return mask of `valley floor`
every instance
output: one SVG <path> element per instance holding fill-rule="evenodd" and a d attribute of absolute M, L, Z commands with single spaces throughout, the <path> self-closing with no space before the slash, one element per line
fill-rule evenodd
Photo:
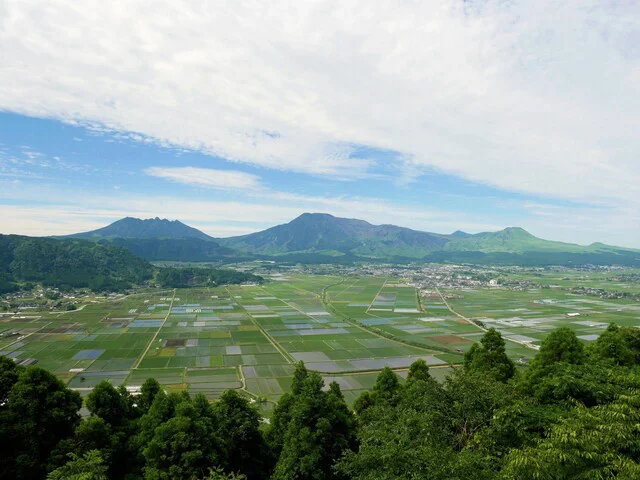
<path fill-rule="evenodd" d="M 118 301 L 100 300 L 85 303 L 75 312 L 24 311 L 0 316 L 0 353 L 24 364 L 35 363 L 58 374 L 71 387 L 85 392 L 104 379 L 116 385 L 140 386 L 146 378 L 154 377 L 169 390 L 184 390 L 216 397 L 228 388 L 240 389 L 261 401 L 273 402 L 290 387 L 293 364 L 303 360 L 309 369 L 321 372 L 327 383 L 336 380 L 350 403 L 364 390 L 371 388 L 379 371 L 387 365 L 405 376 L 407 366 L 420 357 L 431 366 L 434 376 L 442 378 L 451 367 L 462 362 L 464 353 L 481 337 L 485 328 L 496 327 L 505 338 L 509 355 L 524 365 L 534 354 L 541 340 L 553 329 L 568 325 L 585 343 L 593 340 L 613 321 L 622 326 L 640 326 L 640 302 L 627 298 L 604 299 L 593 295 L 577 294 L 571 287 L 581 283 L 560 278 L 557 286 L 551 273 L 534 288 L 518 289 L 482 286 L 454 288 L 444 282 L 439 289 L 417 289 L 405 279 L 389 276 L 279 274 L 264 285 L 251 285 L 154 291 L 132 295 Z"/>

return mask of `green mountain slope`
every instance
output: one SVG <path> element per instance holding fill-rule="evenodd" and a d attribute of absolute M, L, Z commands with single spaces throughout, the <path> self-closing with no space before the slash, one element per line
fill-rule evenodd
<path fill-rule="evenodd" d="M 318 257 L 327 262 L 375 259 L 386 260 L 417 260 L 441 262 L 523 265 L 574 265 L 593 264 L 606 265 L 610 264 L 640 266 L 640 251 L 599 244 L 594 244 L 587 246 L 541 239 L 518 227 L 507 228 L 501 231 L 470 234 L 460 231 L 447 235 L 417 231 L 391 225 L 373 225 L 361 220 L 339 218 L 326 214 L 310 214 L 306 213 L 286 224 L 277 226 L 252 234 L 218 240 L 221 244 L 245 253 L 264 256 L 273 256 L 299 262 L 316 262 Z"/>
<path fill-rule="evenodd" d="M 486 232 L 453 239 L 445 245 L 444 251 L 475 251 L 488 253 L 493 252 L 521 253 L 529 251 L 570 252 L 579 253 L 585 251 L 586 247 L 574 244 L 545 240 L 538 238 L 521 228 L 517 227 L 512 227 L 496 232 Z"/>
<path fill-rule="evenodd" d="M 126 248 L 136 255 L 148 261 L 168 261 L 201 262 L 214 261 L 242 256 L 230 248 L 222 246 L 215 241 L 195 238 L 179 238 L 175 239 L 165 238 L 110 238 L 99 240 L 99 243 L 115 245 Z"/>
<path fill-rule="evenodd" d="M 82 238 L 95 240 L 105 238 L 134 238 L 138 239 L 147 238 L 175 239 L 192 238 L 203 240 L 214 240 L 210 236 L 195 228 L 188 226 L 177 220 L 172 221 L 165 219 L 156 218 L 150 219 L 139 219 L 130 217 L 126 217 L 107 226 L 96 230 L 70 235 L 65 238 Z"/>
<path fill-rule="evenodd" d="M 582 265 L 587 264 L 640 266 L 640 250 L 616 247 L 597 243 L 587 246 L 541 239 L 520 228 L 512 227 L 499 231 L 474 234 L 457 231 L 449 235 L 418 231 L 392 225 L 374 225 L 362 220 L 341 218 L 321 213 L 306 213 L 286 224 L 278 225 L 256 233 L 235 237 L 215 239 L 180 222 L 156 219 L 144 220 L 126 218 L 104 228 L 79 235 L 106 245 L 115 245 L 125 247 L 135 254 L 149 261 L 228 261 L 252 258 L 276 258 L 283 261 L 307 263 L 338 263 L 373 260 L 402 262 L 410 261 L 470 263 L 516 265 Z"/>
<path fill-rule="evenodd" d="M 419 257 L 440 249 L 449 241 L 448 236 L 417 231 L 391 225 L 374 225 L 362 220 L 339 218 L 328 214 L 306 213 L 286 224 L 279 225 L 257 233 L 217 240 L 221 244 L 242 252 L 265 255 L 279 255 L 295 253 L 316 253 L 328 255 L 352 255 L 364 257 L 383 258 L 394 256 L 402 256 Z"/>
<path fill-rule="evenodd" d="M 127 249 L 115 246 L 105 245 L 79 240 L 61 240 L 0 234 L 0 287 L 9 291 L 16 282 L 26 281 L 41 282 L 46 285 L 61 287 L 86 287 L 96 290 L 108 289 L 119 290 L 151 277 L 153 267 L 145 261 L 135 256 Z"/>

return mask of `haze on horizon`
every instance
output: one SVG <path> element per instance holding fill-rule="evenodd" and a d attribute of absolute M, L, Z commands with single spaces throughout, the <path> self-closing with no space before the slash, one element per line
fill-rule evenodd
<path fill-rule="evenodd" d="M 542 238 L 586 244 L 597 242 L 640 248 L 640 4 L 632 1 L 526 2 L 436 0 L 432 2 L 265 2 L 148 2 L 51 0 L 45 3 L 6 0 L 0 4 L 0 193 L 1 232 L 52 236 L 96 229 L 124 216 L 173 218 L 218 237 L 249 233 L 289 221 L 307 210 L 442 233 L 464 230 L 473 233 L 517 225 Z"/>

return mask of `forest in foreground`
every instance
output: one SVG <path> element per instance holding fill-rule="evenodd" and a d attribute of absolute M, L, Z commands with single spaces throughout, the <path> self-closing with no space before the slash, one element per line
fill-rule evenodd
<path fill-rule="evenodd" d="M 551 332 L 527 368 L 519 370 L 507 356 L 502 336 L 492 328 L 465 356 L 464 364 L 441 383 L 433 379 L 422 359 L 411 365 L 405 382 L 389 369 L 382 370 L 372 390 L 363 393 L 349 409 L 336 382 L 325 386 L 321 376 L 298 363 L 290 391 L 281 397 L 268 422 L 262 418 L 260 405 L 237 391 L 229 390 L 211 404 L 204 396 L 165 392 L 153 378 L 146 381 L 137 397 L 104 381 L 83 400 L 91 415 L 80 417 L 83 399 L 51 373 L 36 366 L 21 368 L 8 358 L 0 357 L 0 479 L 60 479 L 83 480 L 124 479 L 370 480 L 397 479 L 433 480 L 500 479 L 640 479 L 640 329 L 612 325 L 594 342 L 586 346 L 566 327 Z"/>

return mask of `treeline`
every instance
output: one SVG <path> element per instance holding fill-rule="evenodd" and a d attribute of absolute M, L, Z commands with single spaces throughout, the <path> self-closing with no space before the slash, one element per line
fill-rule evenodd
<path fill-rule="evenodd" d="M 640 479 L 640 329 L 611 327 L 586 348 L 569 328 L 552 331 L 525 372 L 519 372 L 506 354 L 501 334 L 492 329 L 466 354 L 463 368 L 457 368 L 442 384 L 434 380 L 424 360 L 413 363 L 404 382 L 391 369 L 382 370 L 371 390 L 363 393 L 349 410 L 335 381 L 326 388 L 320 375 L 306 370 L 302 362 L 296 366 L 290 392 L 280 398 L 268 425 L 262 422 L 260 412 L 240 392 L 228 391 L 212 405 L 200 394 L 192 398 L 186 393 L 165 393 L 154 379 L 147 380 L 136 397 L 103 381 L 85 398 L 90 417 L 79 419 L 80 395 L 67 389 L 55 376 L 37 367 L 19 368 L 9 359 L 0 359 L 0 479 L 174 479 L 375 480 L 402 479 L 431 480 Z"/>
<path fill-rule="evenodd" d="M 95 291 L 119 291 L 141 283 L 150 278 L 152 273 L 152 266 L 123 248 L 77 240 L 60 240 L 45 238 L 37 238 L 13 235 L 0 235 L 0 294 L 18 289 L 20 282 L 35 282 L 65 290 L 73 288 L 88 288 Z"/>
<path fill-rule="evenodd" d="M 148 261 L 167 261 L 200 262 L 215 261 L 223 259 L 229 261 L 238 257 L 251 258 L 246 255 L 241 255 L 229 248 L 220 245 L 214 241 L 195 238 L 183 238 L 179 239 L 167 238 L 118 238 L 100 240 L 99 243 L 107 245 L 117 245 L 126 248 L 136 255 Z"/>
<path fill-rule="evenodd" d="M 195 268 L 177 268 L 165 267 L 158 270 L 155 280 L 160 286 L 168 288 L 182 288 L 198 286 L 210 286 L 249 283 L 261 283 L 265 280 L 260 276 L 248 273 L 227 269 L 205 268 L 193 267 Z"/>

